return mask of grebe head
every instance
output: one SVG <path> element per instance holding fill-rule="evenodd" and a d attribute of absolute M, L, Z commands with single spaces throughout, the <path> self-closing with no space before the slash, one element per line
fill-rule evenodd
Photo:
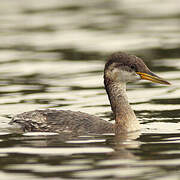
<path fill-rule="evenodd" d="M 125 53 L 121 52 L 117 53 L 115 53 L 110 56 L 105 66 L 104 73 L 104 78 L 109 80 L 112 82 L 117 83 L 121 83 L 134 82 L 138 80 L 144 79 L 157 83 L 163 84 L 167 84 L 169 85 L 170 83 L 162 78 L 161 78 L 150 71 L 149 69 L 144 63 L 142 59 L 137 57 L 133 55 L 129 55 Z"/>

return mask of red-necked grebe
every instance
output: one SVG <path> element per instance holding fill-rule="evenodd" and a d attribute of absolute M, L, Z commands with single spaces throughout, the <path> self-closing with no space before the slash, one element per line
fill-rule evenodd
<path fill-rule="evenodd" d="M 38 110 L 26 112 L 17 115 L 12 118 L 10 124 L 16 123 L 20 125 L 24 131 L 29 132 L 35 132 L 39 131 L 50 132 L 55 132 L 62 133 L 60 132 L 81 133 L 94 133 L 98 134 L 107 133 L 123 133 L 140 130 L 140 126 L 139 122 L 136 118 L 134 112 L 128 102 L 128 99 L 126 93 L 126 83 L 130 82 L 134 82 L 138 80 L 145 79 L 156 83 L 165 84 L 169 85 L 170 83 L 151 72 L 141 59 L 133 55 L 129 55 L 122 52 L 112 54 L 110 57 L 109 57 L 104 69 L 104 83 L 106 91 L 107 92 L 115 120 L 115 124 L 110 123 L 95 116 L 86 113 L 60 110 Z"/>

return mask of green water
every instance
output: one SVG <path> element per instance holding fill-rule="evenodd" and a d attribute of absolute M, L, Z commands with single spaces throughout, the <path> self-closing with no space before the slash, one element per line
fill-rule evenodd
<path fill-rule="evenodd" d="M 114 0 L 110 1 L 102 0 L 97 1 L 91 0 L 82 1 L 78 0 L 50 0 L 30 0 L 5 0 L 0 2 L 0 97 L 0 179 L 12 180 L 17 179 L 34 179 L 41 180 L 48 179 L 52 180 L 61 179 L 131 179 L 176 180 L 180 179 L 180 82 L 179 74 L 180 64 L 180 42 L 179 23 L 180 13 L 177 0 L 154 1 L 148 0 L 128 0 L 124 1 Z M 124 51 L 142 57 L 151 70 L 171 82 L 171 86 L 156 85 L 145 81 L 127 85 L 129 100 L 141 124 L 141 134 L 131 134 L 125 137 L 117 137 L 112 134 L 103 135 L 85 136 L 70 138 L 63 135 L 48 133 L 20 133 L 18 129 L 10 126 L 8 116 L 30 110 L 51 108 L 60 109 L 67 109 L 85 112 L 102 117 L 106 120 L 112 119 L 111 109 L 103 85 L 103 69 L 106 56 L 117 51 Z"/>

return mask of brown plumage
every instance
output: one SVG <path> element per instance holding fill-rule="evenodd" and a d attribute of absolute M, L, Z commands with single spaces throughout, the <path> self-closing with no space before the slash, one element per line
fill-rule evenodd
<path fill-rule="evenodd" d="M 111 54 L 111 56 L 108 59 L 104 69 L 104 83 L 106 91 L 108 95 L 115 120 L 115 125 L 109 122 L 101 119 L 95 116 L 90 115 L 86 113 L 60 110 L 38 110 L 26 112 L 17 115 L 12 118 L 10 124 L 16 123 L 20 125 L 23 130 L 28 132 L 35 131 L 56 132 L 61 133 L 61 132 L 82 134 L 89 133 L 94 133 L 98 134 L 107 133 L 126 133 L 131 131 L 135 131 L 140 129 L 139 122 L 136 118 L 134 112 L 129 105 L 126 93 L 126 82 L 133 82 L 142 79 L 146 79 L 157 83 L 166 84 L 170 84 L 163 79 L 152 73 L 144 63 L 143 60 L 133 55 L 129 55 L 122 52 Z"/>

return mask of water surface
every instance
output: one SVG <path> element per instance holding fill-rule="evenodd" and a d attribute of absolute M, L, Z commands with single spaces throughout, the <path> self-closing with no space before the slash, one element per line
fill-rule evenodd
<path fill-rule="evenodd" d="M 37 1 L 17 0 L 0 1 L 0 21 L 1 25 L 0 40 L 0 128 L 0 179 L 77 179 L 148 179 L 163 180 L 168 179 L 175 180 L 180 178 L 180 90 L 180 80 L 179 76 L 180 64 L 180 35 L 179 31 L 180 27 L 179 20 L 180 14 L 177 0 L 153 1 L 148 0 L 138 1 L 133 0 L 120 1 L 116 0 L 110 1 L 101 0 L 97 1 L 64 0 L 41 0 Z M 64 134 L 46 133 L 23 133 L 9 125 L 9 116 L 29 110 L 50 108 L 80 111 L 99 116 L 106 120 L 113 120 L 107 96 L 103 86 L 103 69 L 106 56 L 116 51 L 124 51 L 135 54 L 143 58 L 148 66 L 156 73 L 171 82 L 171 86 L 156 85 L 145 81 L 127 85 L 128 96 L 134 110 L 142 125 L 141 133 L 134 133 L 119 137 L 112 134 L 72 137 L 68 137 Z"/>

